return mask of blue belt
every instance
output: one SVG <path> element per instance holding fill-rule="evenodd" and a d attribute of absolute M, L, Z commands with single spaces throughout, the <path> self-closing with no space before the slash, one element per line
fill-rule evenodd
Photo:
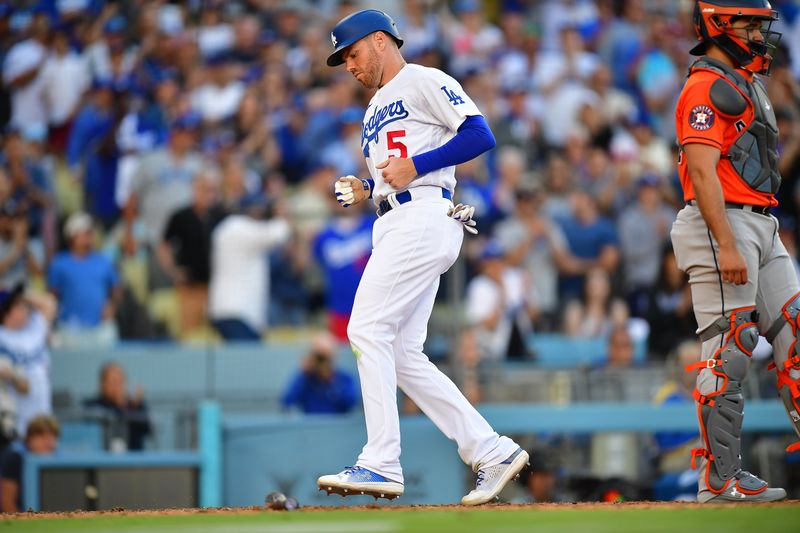
<path fill-rule="evenodd" d="M 395 194 L 395 198 L 398 204 L 403 204 L 413 200 L 411 190 L 406 190 Z M 382 216 L 393 209 L 392 205 L 388 200 L 384 199 L 378 205 L 377 213 L 379 217 Z M 452 201 L 452 194 L 448 189 L 442 188 L 441 190 L 443 199 L 444 198 Z"/>

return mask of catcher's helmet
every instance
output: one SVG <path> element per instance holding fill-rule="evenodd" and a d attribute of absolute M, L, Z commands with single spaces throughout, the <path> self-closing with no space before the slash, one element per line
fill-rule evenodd
<path fill-rule="evenodd" d="M 689 52 L 694 55 L 704 55 L 708 44 L 716 45 L 732 58 L 738 66 L 755 73 L 768 75 L 773 57 L 772 53 L 780 39 L 781 34 L 770 30 L 772 23 L 778 19 L 778 12 L 773 10 L 768 0 L 697 0 L 694 10 L 694 26 L 700 42 Z M 760 32 L 763 37 L 763 41 L 757 41 L 750 38 L 743 39 L 735 35 L 731 28 L 731 23 L 738 18 L 758 19 L 762 21 Z"/>
<path fill-rule="evenodd" d="M 341 57 L 341 52 L 347 47 L 364 37 L 376 31 L 382 31 L 392 36 L 396 42 L 398 47 L 402 46 L 403 42 L 393 19 L 383 11 L 368 9 L 351 14 L 338 22 L 331 32 L 331 38 L 334 50 L 327 60 L 327 66 L 336 66 L 344 63 Z"/>

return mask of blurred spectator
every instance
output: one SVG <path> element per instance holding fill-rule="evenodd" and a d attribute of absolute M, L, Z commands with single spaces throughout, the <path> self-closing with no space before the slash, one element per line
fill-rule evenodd
<path fill-rule="evenodd" d="M 235 114 L 244 95 L 245 88 L 243 83 L 235 79 L 228 56 L 222 53 L 217 54 L 206 58 L 206 82 L 192 92 L 191 96 L 192 106 L 202 117 L 205 122 L 213 125 L 218 124 L 230 118 Z"/>
<path fill-rule="evenodd" d="M 587 273 L 582 300 L 573 299 L 566 303 L 563 309 L 564 314 L 562 331 L 568 336 L 593 338 L 608 335 L 613 326 L 614 308 L 616 304 L 626 305 L 613 297 L 608 273 L 600 267 L 594 267 Z"/>
<path fill-rule="evenodd" d="M 566 240 L 560 227 L 541 212 L 544 194 L 540 188 L 522 185 L 515 192 L 515 213 L 495 227 L 495 236 L 504 249 L 508 251 L 508 262 L 510 266 L 520 268 L 530 282 L 531 293 L 529 300 L 535 309 L 536 324 L 547 330 L 553 330 L 558 322 L 558 273 L 570 260 Z"/>
<path fill-rule="evenodd" d="M 670 33 L 668 25 L 669 19 L 662 13 L 651 13 L 647 22 L 641 54 L 632 74 L 644 101 L 645 111 L 649 119 L 649 124 L 653 129 L 662 133 L 664 137 L 672 137 L 674 133 L 674 110 L 683 81 L 679 72 L 668 51 L 668 43 L 675 40 L 675 36 Z"/>
<path fill-rule="evenodd" d="M 372 229 L 375 219 L 371 212 L 367 212 L 355 206 L 345 209 L 341 208 L 336 202 L 334 216 L 313 241 L 313 256 L 323 273 L 329 330 L 339 342 L 348 343 L 347 328 L 357 287 L 372 251 Z M 331 194 L 330 199 L 336 200 Z"/>
<path fill-rule="evenodd" d="M 296 406 L 306 414 L 343 414 L 351 411 L 358 401 L 358 394 L 355 380 L 348 373 L 335 368 L 336 346 L 335 339 L 328 333 L 318 333 L 312 340 L 311 350 L 303 362 L 302 368 L 291 380 L 281 399 L 282 407 L 286 409 Z"/>
<path fill-rule="evenodd" d="M 48 348 L 48 337 L 57 312 L 57 303 L 50 294 L 33 294 L 26 291 L 24 285 L 18 285 L 11 290 L 0 292 L 0 352 L 7 354 L 15 366 L 22 368 L 29 382 L 29 388 L 26 394 L 16 393 L 18 434 L 23 434 L 29 422 L 37 415 L 51 413 L 50 356 Z"/>
<path fill-rule="evenodd" d="M 20 129 L 11 127 L 5 134 L 3 156 L 0 161 L 4 166 L 9 180 L 10 188 L 5 204 L 5 208 L 11 208 L 16 215 L 26 217 L 28 225 L 29 244 L 38 262 L 43 262 L 45 257 L 43 236 L 48 228 L 46 216 L 51 205 L 50 187 L 41 162 L 34 159 L 29 154 L 28 147 Z"/>
<path fill-rule="evenodd" d="M 22 367 L 15 365 L 13 361 L 5 355 L 0 355 L 0 454 L 18 436 L 16 428 L 17 424 L 17 417 L 16 394 L 24 395 L 28 392 L 29 384 Z"/>
<path fill-rule="evenodd" d="M 47 57 L 47 49 L 45 45 L 49 29 L 47 19 L 42 17 L 37 17 L 33 25 L 30 38 L 18 42 L 10 48 L 5 56 L 3 64 L 3 83 L 10 89 L 12 114 L 10 124 L 16 127 L 26 127 L 36 125 L 46 127 L 48 122 L 46 113 L 45 94 L 43 79 L 41 73 Z"/>
<path fill-rule="evenodd" d="M 111 78 L 93 80 L 91 88 L 91 97 L 79 110 L 70 129 L 66 149 L 66 161 L 75 179 L 83 179 L 88 157 L 103 137 L 108 134 L 115 125 L 115 117 L 114 113 L 115 99 L 115 84 Z"/>
<path fill-rule="evenodd" d="M 591 74 L 586 85 L 594 92 L 597 97 L 598 108 L 608 124 L 616 124 L 633 121 L 639 112 L 635 101 L 631 95 L 614 87 L 612 83 L 612 73 L 610 67 L 605 63 L 599 63 Z"/>
<path fill-rule="evenodd" d="M 598 43 L 598 52 L 605 63 L 611 67 L 614 86 L 632 95 L 636 94 L 634 75 L 634 68 L 644 46 L 646 35 L 645 20 L 646 16 L 644 0 L 613 0 L 612 4 L 614 9 L 614 18 L 609 26 L 602 31 Z"/>
<path fill-rule="evenodd" d="M 466 307 L 466 317 L 468 325 L 473 328 L 483 359 L 491 361 L 498 361 L 508 357 L 523 358 L 528 356 L 527 341 L 532 330 L 530 318 L 530 312 L 533 305 L 531 301 L 531 292 L 526 285 L 528 281 L 521 269 L 509 267 L 506 258 L 506 254 L 499 243 L 490 241 L 481 252 L 479 267 L 479 275 L 472 279 L 467 286 Z"/>
<path fill-rule="evenodd" d="M 646 317 L 651 327 L 651 335 L 649 341 L 650 351 L 662 358 L 684 339 L 694 338 L 697 326 L 692 306 L 692 297 L 687 275 L 678 268 L 672 247 L 669 243 L 661 253 L 660 268 L 657 282 L 650 294 Z"/>
<path fill-rule="evenodd" d="M 133 222 L 138 214 L 146 228 L 143 245 L 154 249 L 162 238 L 170 215 L 178 209 L 191 203 L 192 195 L 192 184 L 194 177 L 200 170 L 209 168 L 209 164 L 196 149 L 196 136 L 202 121 L 198 115 L 190 113 L 176 118 L 171 125 L 168 144 L 162 149 L 142 155 L 129 187 L 130 195 L 125 201 L 125 222 L 128 253 L 133 251 L 135 243 L 133 236 Z"/>
<path fill-rule="evenodd" d="M 29 225 L 25 215 L 16 213 L 10 205 L 3 203 L 0 209 L 0 290 L 9 289 L 20 283 L 24 283 L 34 275 L 38 275 L 42 270 L 29 243 L 28 230 Z M 0 188 L 7 180 L 1 168 L 0 171 Z"/>
<path fill-rule="evenodd" d="M 676 215 L 676 211 L 662 202 L 659 188 L 661 181 L 658 176 L 651 174 L 644 174 L 637 183 L 637 201 L 622 212 L 618 221 L 620 248 L 628 304 L 633 316 L 643 316 L 647 313 L 648 297 L 657 282 L 661 263 L 661 253 L 669 238 L 669 232 Z"/>
<path fill-rule="evenodd" d="M 143 450 L 146 437 L 152 433 L 147 406 L 144 400 L 144 393 L 142 387 L 137 387 L 133 395 L 128 395 L 126 383 L 126 375 L 121 365 L 115 362 L 108 362 L 101 367 L 99 375 L 99 393 L 97 397 L 85 401 L 83 405 L 88 415 L 99 420 L 104 425 L 106 448 L 113 452 L 134 451 Z"/>
<path fill-rule="evenodd" d="M 436 48 L 438 44 L 440 30 L 437 17 L 429 11 L 430 3 L 423 0 L 402 0 L 403 8 L 397 12 L 395 19 L 400 33 L 404 39 L 404 46 L 403 53 L 410 61 L 415 62 L 417 58 L 429 50 Z"/>
<path fill-rule="evenodd" d="M 214 326 L 225 340 L 258 340 L 267 324 L 267 307 L 270 297 L 268 252 L 286 242 L 290 235 L 289 225 L 282 217 L 263 221 L 264 205 L 248 206 L 241 214 L 230 215 L 217 225 L 211 236 L 211 277 L 209 293 L 209 315 Z"/>
<path fill-rule="evenodd" d="M 113 7 L 108 5 L 106 10 L 98 21 L 100 25 L 100 31 L 94 30 L 90 35 L 91 42 L 84 49 L 84 55 L 87 59 L 92 77 L 96 79 L 120 79 L 125 78 L 132 74 L 140 59 L 135 47 L 128 47 L 126 43 L 126 30 L 131 30 L 130 26 L 133 21 L 126 20 L 125 15 L 112 13 Z M 142 49 L 146 49 L 149 44 L 148 34 L 139 27 L 138 42 L 142 44 Z M 141 11 L 146 14 L 146 8 Z"/>
<path fill-rule="evenodd" d="M 57 153 L 62 153 L 66 146 L 72 124 L 78 112 L 84 94 L 91 84 L 89 66 L 84 56 L 70 46 L 70 34 L 66 26 L 59 26 L 54 29 L 50 51 L 42 71 L 44 98 L 47 103 L 50 147 Z M 69 79 L 69 83 L 64 82 Z"/>
<path fill-rule="evenodd" d="M 531 465 L 523 471 L 520 481 L 526 490 L 525 503 L 557 503 L 571 500 L 558 491 L 558 474 L 559 468 L 554 459 L 553 453 L 545 450 L 533 450 L 531 454 Z"/>
<path fill-rule="evenodd" d="M 169 275 L 177 290 L 182 332 L 186 333 L 203 325 L 207 317 L 208 285 L 210 278 L 211 244 L 211 233 L 225 215 L 219 205 L 219 176 L 213 172 L 204 168 L 194 178 L 192 204 L 177 211 L 170 217 L 162 240 L 159 245 L 158 256 L 164 271 Z"/>
<path fill-rule="evenodd" d="M 503 36 L 499 29 L 486 21 L 482 8 L 482 3 L 477 0 L 457 0 L 452 7 L 456 18 L 448 17 L 444 11 L 439 13 L 446 17 L 445 34 L 447 46 L 451 54 L 450 71 L 454 76 L 459 77 L 470 71 L 479 71 L 486 68 L 493 53 L 503 45 Z"/>
<path fill-rule="evenodd" d="M 597 67 L 599 59 L 595 54 L 585 51 L 583 40 L 575 27 L 568 25 L 560 29 L 560 48 L 540 54 L 533 75 L 535 90 L 541 94 L 544 100 L 543 109 L 540 119 L 542 123 L 542 132 L 549 146 L 561 148 L 565 146 L 568 136 L 578 125 L 579 110 L 583 104 L 596 102 L 597 96 L 587 88 L 586 82 Z"/>
<path fill-rule="evenodd" d="M 616 326 L 611 331 L 608 337 L 607 357 L 605 366 L 613 368 L 623 368 L 632 366 L 634 358 L 634 347 L 633 340 L 627 327 L 623 326 Z"/>
<path fill-rule="evenodd" d="M 571 255 L 575 257 L 561 279 L 560 290 L 563 302 L 581 297 L 586 274 L 590 269 L 599 268 L 608 273 L 614 272 L 619 262 L 619 248 L 616 230 L 611 221 L 599 215 L 595 199 L 585 191 L 576 188 L 570 195 L 572 210 L 571 216 L 557 220 L 560 224 L 566 238 Z"/>
<path fill-rule="evenodd" d="M 89 215 L 83 212 L 76 212 L 69 217 L 64 226 L 64 232 L 68 245 L 68 251 L 59 253 L 53 260 L 48 271 L 48 288 L 55 295 L 59 302 L 59 311 L 58 322 L 61 339 L 68 344 L 81 338 L 106 344 L 113 343 L 116 339 L 115 313 L 121 290 L 119 277 L 114 266 L 108 258 L 94 250 L 95 232 L 93 222 Z"/>
<path fill-rule="evenodd" d="M 0 459 L 0 509 L 4 513 L 22 512 L 24 509 L 23 505 L 24 483 L 24 467 L 25 457 L 29 455 L 51 455 L 57 450 L 60 433 L 60 425 L 54 417 L 47 415 L 39 415 L 31 420 L 26 426 L 24 442 L 17 442 L 4 451 Z"/>
<path fill-rule="evenodd" d="M 699 435 L 697 430 L 680 432 L 658 432 L 653 435 L 657 448 L 657 469 L 661 477 L 655 482 L 654 495 L 657 500 L 696 500 L 697 476 L 689 467 L 687 459 L 690 455 L 691 449 L 699 444 Z M 688 408 L 694 405 L 693 393 L 697 375 L 695 371 L 687 372 L 684 367 L 698 361 L 701 355 L 701 344 L 695 339 L 681 342 L 667 361 L 667 368 L 669 372 L 669 378 L 656 392 L 652 403 L 659 405 L 684 405 Z"/>

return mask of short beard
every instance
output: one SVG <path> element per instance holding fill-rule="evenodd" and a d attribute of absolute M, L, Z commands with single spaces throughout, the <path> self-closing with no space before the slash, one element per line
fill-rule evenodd
<path fill-rule="evenodd" d="M 369 56 L 366 70 L 364 72 L 366 78 L 363 84 L 366 88 L 373 89 L 380 87 L 381 79 L 381 66 L 379 57 L 374 45 L 370 45 Z"/>

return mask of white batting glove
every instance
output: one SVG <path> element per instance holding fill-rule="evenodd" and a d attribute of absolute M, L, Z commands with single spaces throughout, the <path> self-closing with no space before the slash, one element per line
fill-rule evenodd
<path fill-rule="evenodd" d="M 351 175 L 340 177 L 335 183 L 334 190 L 337 201 L 345 208 L 358 203 L 370 197 L 370 187 L 368 182 Z"/>
<path fill-rule="evenodd" d="M 462 223 L 466 231 L 474 235 L 478 235 L 478 231 L 476 228 L 476 222 L 473 218 L 475 207 L 470 205 L 460 203 L 449 209 L 447 215 L 452 218 Z"/>

